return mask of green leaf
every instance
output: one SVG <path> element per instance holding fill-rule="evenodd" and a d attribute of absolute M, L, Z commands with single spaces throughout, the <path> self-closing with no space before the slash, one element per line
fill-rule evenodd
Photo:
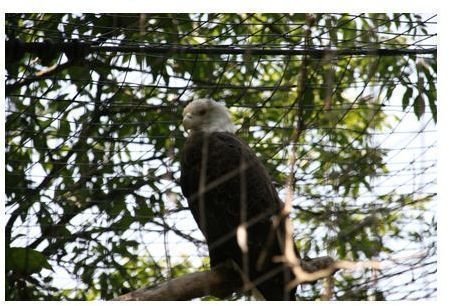
<path fill-rule="evenodd" d="M 425 110 L 425 103 L 423 98 L 421 94 L 419 94 L 415 99 L 413 104 L 414 110 L 414 112 L 418 119 L 421 117 Z"/>
<path fill-rule="evenodd" d="M 7 271 L 10 270 L 23 275 L 29 275 L 40 272 L 44 268 L 52 270 L 52 268 L 48 262 L 46 257 L 41 253 L 35 250 L 28 248 L 22 248 L 14 247 L 12 248 L 7 248 L 6 251 L 5 264 L 5 268 Z"/>
<path fill-rule="evenodd" d="M 412 87 L 408 87 L 403 96 L 402 101 L 402 107 L 404 111 L 408 105 L 413 92 L 413 88 Z"/>
<path fill-rule="evenodd" d="M 431 111 L 432 115 L 432 117 L 435 123 L 437 122 L 437 107 L 434 99 L 429 99 L 429 107 Z"/>
<path fill-rule="evenodd" d="M 60 123 L 58 134 L 59 137 L 67 138 L 71 131 L 70 127 L 70 123 L 66 120 L 61 120 Z"/>

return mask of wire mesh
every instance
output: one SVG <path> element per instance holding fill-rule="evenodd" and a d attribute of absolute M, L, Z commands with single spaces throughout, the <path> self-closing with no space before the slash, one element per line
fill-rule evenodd
<path fill-rule="evenodd" d="M 101 14 L 64 15 L 38 14 L 17 15 L 8 14 L 6 30 L 8 39 L 20 38 L 22 42 L 44 44 L 52 49 L 46 66 L 37 51 L 20 52 L 20 68 L 15 73 L 8 69 L 6 77 L 6 169 L 7 175 L 6 234 L 8 246 L 35 249 L 48 257 L 54 272 L 42 271 L 41 278 L 53 276 L 51 286 L 61 289 L 76 288 L 65 297 L 79 298 L 78 292 L 101 284 L 87 281 L 86 271 L 95 266 L 91 279 L 101 279 L 102 275 L 112 275 L 120 266 L 137 273 L 122 273 L 128 288 L 136 286 L 132 276 L 145 269 L 138 263 L 149 262 L 154 270 L 153 281 L 176 277 L 176 265 L 185 264 L 185 272 L 205 268 L 208 254 L 204 239 L 198 231 L 180 191 L 178 154 L 186 135 L 180 126 L 181 108 L 195 97 L 207 96 L 227 103 L 239 127 L 239 133 L 261 157 L 278 185 L 281 197 L 285 195 L 283 174 L 287 171 L 288 147 L 293 146 L 298 153 L 294 208 L 295 238 L 310 256 L 329 255 L 363 260 L 369 259 L 366 252 L 342 252 L 337 243 L 358 234 L 358 225 L 342 227 L 338 218 L 345 212 L 359 217 L 360 224 L 377 224 L 384 236 L 368 229 L 367 233 L 382 242 L 382 248 L 372 252 L 372 258 L 393 262 L 386 270 L 345 272 L 336 276 L 335 299 L 434 299 L 436 295 L 436 239 L 435 235 L 436 157 L 436 125 L 431 107 L 418 112 L 415 104 L 403 105 L 402 97 L 409 87 L 435 94 L 436 77 L 424 80 L 418 76 L 425 62 L 436 58 L 436 15 L 388 14 Z M 297 292 L 302 299 L 315 299 L 321 288 L 316 284 L 302 286 Z M 296 98 L 309 91 L 320 93 L 318 102 L 299 104 Z M 300 120 L 303 137 L 294 143 L 288 141 Z M 78 58 L 75 41 L 89 44 L 89 51 Z M 367 178 L 354 191 L 355 178 L 366 172 Z M 306 82 L 297 80 L 303 66 L 308 68 Z M 386 68 L 391 57 L 398 58 L 398 67 Z M 378 169 L 357 169 L 358 164 L 383 166 Z M 311 226 L 307 218 L 319 220 Z M 390 73 L 375 73 L 382 68 Z"/>

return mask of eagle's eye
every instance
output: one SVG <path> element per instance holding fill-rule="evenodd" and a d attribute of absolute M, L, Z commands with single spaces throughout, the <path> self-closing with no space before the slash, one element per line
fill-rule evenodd
<path fill-rule="evenodd" d="M 198 111 L 198 113 L 200 116 L 204 116 L 206 114 L 207 110 L 206 109 L 202 109 Z"/>

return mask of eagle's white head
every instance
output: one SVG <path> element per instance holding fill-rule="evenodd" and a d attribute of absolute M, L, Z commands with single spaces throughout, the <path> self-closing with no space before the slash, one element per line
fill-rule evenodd
<path fill-rule="evenodd" d="M 225 132 L 234 133 L 236 129 L 231 120 L 231 117 L 228 109 L 223 105 L 211 99 L 199 99 L 191 102 L 183 109 L 183 127 L 191 133 L 202 131 L 206 133 L 219 132 Z"/>

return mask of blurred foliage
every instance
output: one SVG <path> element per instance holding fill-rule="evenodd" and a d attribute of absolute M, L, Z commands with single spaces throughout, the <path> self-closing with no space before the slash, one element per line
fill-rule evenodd
<path fill-rule="evenodd" d="M 369 191 L 374 177 L 388 172 L 385 161 L 386 152 L 373 143 L 372 133 L 387 129 L 390 123 L 383 109 L 394 95 L 401 94 L 404 109 L 412 104 L 417 118 L 429 107 L 436 121 L 436 58 L 432 56 L 410 56 L 390 57 L 368 56 L 314 57 L 245 55 L 163 54 L 100 52 L 79 56 L 75 50 L 60 54 L 51 50 L 37 57 L 31 54 L 12 54 L 6 60 L 6 206 L 8 214 L 6 228 L 6 300 L 108 299 L 123 293 L 199 269 L 188 257 L 171 264 L 171 275 L 167 274 L 167 264 L 154 257 L 155 247 L 150 243 L 144 246 L 140 236 L 148 232 L 164 234 L 168 231 L 204 249 L 201 241 L 167 223 L 169 219 L 185 212 L 186 205 L 177 186 L 179 174 L 178 154 L 185 137 L 179 125 L 183 105 L 194 97 L 209 97 L 226 102 L 240 128 L 239 133 L 258 152 L 279 186 L 284 185 L 289 144 L 293 142 L 299 161 L 294 181 L 299 199 L 308 201 L 309 205 L 295 204 L 294 219 L 308 229 L 297 236 L 301 253 L 312 255 L 330 253 L 346 259 L 367 259 L 389 250 L 384 244 L 385 238 L 405 235 L 399 225 L 403 204 L 426 209 L 422 202 L 405 199 L 394 193 L 379 195 L 375 205 L 355 209 L 351 206 L 361 193 Z M 6 38 L 32 42 L 72 42 L 77 40 L 95 45 L 133 46 L 146 44 L 165 45 L 259 46 L 337 48 L 378 48 L 407 46 L 406 36 L 397 35 L 386 40 L 383 33 L 408 31 L 411 35 L 427 35 L 426 24 L 415 14 L 371 14 L 360 16 L 341 14 L 35 14 L 6 14 Z M 54 267 L 61 267 L 82 286 L 63 290 L 56 288 Z M 336 283 L 340 292 L 347 292 L 343 299 L 367 299 L 366 291 L 350 291 L 353 280 L 341 280 Z M 320 292 L 315 288 L 300 299 L 316 299 Z M 379 91 L 367 90 L 373 83 L 381 86 Z"/>

